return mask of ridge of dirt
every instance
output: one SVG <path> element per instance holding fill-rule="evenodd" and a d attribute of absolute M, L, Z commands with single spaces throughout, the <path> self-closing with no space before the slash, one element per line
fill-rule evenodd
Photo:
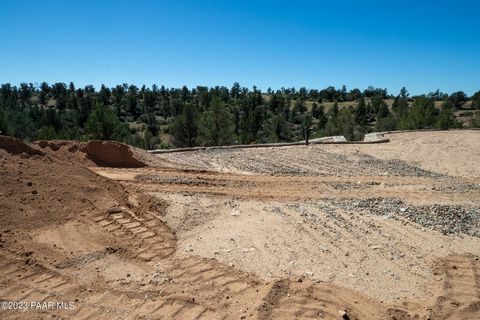
<path fill-rule="evenodd" d="M 15 138 L 8 136 L 0 135 L 0 149 L 4 149 L 8 152 L 15 154 L 19 154 L 23 153 L 27 155 L 39 155 L 41 156 L 45 154 L 41 151 Z"/>
<path fill-rule="evenodd" d="M 86 153 L 87 157 L 98 165 L 101 166 L 115 167 L 132 168 L 145 166 L 145 164 L 135 158 L 129 146 L 121 143 L 110 141 L 107 142 L 103 141 L 95 141 L 90 141 L 80 149 L 81 151 Z"/>
<path fill-rule="evenodd" d="M 146 166 L 146 163 L 139 158 L 143 157 L 146 158 L 149 156 L 143 155 L 147 152 L 140 152 L 139 150 L 119 142 L 111 141 L 101 141 L 93 140 L 86 142 L 56 140 L 50 141 L 43 140 L 34 142 L 35 145 L 45 150 L 49 153 L 64 159 L 68 159 L 79 162 L 85 165 L 90 166 L 115 167 L 133 168 Z"/>

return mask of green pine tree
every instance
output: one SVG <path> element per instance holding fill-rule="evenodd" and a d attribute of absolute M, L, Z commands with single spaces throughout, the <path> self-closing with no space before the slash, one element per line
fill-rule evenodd
<path fill-rule="evenodd" d="M 107 140 L 113 140 L 122 141 L 128 134 L 128 128 L 126 128 L 126 124 L 122 124 L 119 120 L 114 112 L 109 108 L 103 105 L 97 104 L 97 105 L 88 118 L 85 127 L 86 132 L 89 139 Z"/>
<path fill-rule="evenodd" d="M 198 135 L 198 115 L 196 110 L 194 106 L 190 104 L 186 104 L 181 113 L 177 118 L 173 126 L 173 142 L 175 146 L 180 147 L 191 147 L 195 146 L 197 141 Z"/>
<path fill-rule="evenodd" d="M 232 114 L 228 106 L 225 105 L 218 97 L 214 97 L 208 110 L 204 113 L 201 121 L 202 135 L 203 141 L 208 145 L 227 145 L 232 143 L 234 135 L 233 132 L 233 123 Z"/>

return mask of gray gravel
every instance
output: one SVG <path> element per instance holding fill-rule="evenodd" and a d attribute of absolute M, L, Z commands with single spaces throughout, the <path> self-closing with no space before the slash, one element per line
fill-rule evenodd
<path fill-rule="evenodd" d="M 344 199 L 331 199 L 327 201 L 332 205 L 348 211 L 354 211 L 358 213 L 364 213 L 382 216 L 393 219 L 406 219 L 423 227 L 438 231 L 444 234 L 465 234 L 477 237 L 480 237 L 480 209 L 478 206 L 444 205 L 438 204 L 414 206 L 407 204 L 401 200 L 392 198 L 366 198 L 358 200 Z"/>
<path fill-rule="evenodd" d="M 190 168 L 208 170 L 214 170 L 218 168 L 223 168 L 245 172 L 279 175 L 320 176 L 332 175 L 341 176 L 371 175 L 408 176 L 435 178 L 443 177 L 443 175 L 429 171 L 400 160 L 385 160 L 361 153 L 350 155 L 345 155 L 326 151 L 318 147 L 292 147 L 291 149 L 283 148 L 216 150 L 209 150 L 190 152 L 165 154 L 161 157 L 170 161 L 180 163 Z"/>

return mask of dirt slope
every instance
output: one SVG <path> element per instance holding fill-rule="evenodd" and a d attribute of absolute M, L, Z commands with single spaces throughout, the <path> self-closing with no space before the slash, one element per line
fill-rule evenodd
<path fill-rule="evenodd" d="M 119 167 L 128 168 L 142 167 L 146 165 L 139 155 L 138 151 L 124 144 L 112 141 L 90 141 L 86 142 L 64 141 L 45 141 L 44 140 L 34 142 L 34 145 L 44 150 L 43 151 L 54 155 L 65 160 L 68 159 L 89 166 Z"/>

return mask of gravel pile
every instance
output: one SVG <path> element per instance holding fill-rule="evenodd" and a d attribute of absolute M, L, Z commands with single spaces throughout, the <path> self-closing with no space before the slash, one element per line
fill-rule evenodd
<path fill-rule="evenodd" d="M 464 233 L 473 236 L 480 237 L 480 212 L 479 208 L 471 207 L 467 207 L 456 205 L 436 205 L 414 207 L 414 210 L 407 210 L 404 214 L 407 218 L 426 227 L 434 229 L 446 234 Z"/>
<path fill-rule="evenodd" d="M 480 184 L 476 183 L 469 183 L 456 178 L 450 177 L 446 176 L 448 177 L 444 177 L 440 180 L 441 184 L 437 186 L 435 186 L 434 190 L 444 192 L 452 193 L 461 192 L 461 193 L 468 192 L 476 191 L 480 190 Z"/>
<path fill-rule="evenodd" d="M 475 206 L 445 205 L 436 204 L 430 205 L 415 206 L 409 205 L 398 199 L 388 198 L 367 198 L 358 200 L 346 199 L 339 200 L 333 199 L 327 200 L 331 205 L 336 206 L 344 210 L 383 216 L 386 218 L 396 219 L 403 218 L 427 228 L 438 231 L 444 234 L 466 234 L 480 238 L 480 208 Z"/>
<path fill-rule="evenodd" d="M 217 179 L 210 179 L 190 177 L 165 177 L 158 175 L 146 174 L 136 175 L 136 179 L 143 181 L 153 182 L 157 183 L 166 184 L 178 184 L 200 186 L 228 186 L 230 182 L 224 181 Z"/>
<path fill-rule="evenodd" d="M 354 226 L 351 219 L 347 219 L 338 211 L 338 207 L 333 206 L 329 204 L 309 203 L 291 203 L 286 205 L 287 208 L 291 210 L 300 215 L 304 220 L 304 222 L 309 221 L 314 223 L 314 225 L 328 227 L 328 222 L 332 223 L 337 226 L 344 229 L 351 230 Z M 319 215 L 318 212 L 323 213 Z"/>
<path fill-rule="evenodd" d="M 283 175 L 315 176 L 322 175 L 350 176 L 363 175 L 369 176 L 373 175 L 408 176 L 434 178 L 443 177 L 442 175 L 423 169 L 400 160 L 383 160 L 359 152 L 353 155 L 345 155 L 326 151 L 320 147 L 292 147 L 288 148 L 243 149 L 226 150 L 219 149 L 167 154 L 161 156 L 168 160 L 186 165 L 190 168 L 213 170 L 220 168 L 229 170 L 264 174 Z"/>
<path fill-rule="evenodd" d="M 389 160 L 385 160 L 379 159 L 369 155 L 361 154 L 360 153 L 358 163 L 361 169 L 363 167 L 373 168 L 375 173 L 380 172 L 384 172 L 394 176 L 410 176 L 432 178 L 439 178 L 444 176 L 439 174 L 438 174 L 407 163 L 404 161 L 395 159 Z"/>

